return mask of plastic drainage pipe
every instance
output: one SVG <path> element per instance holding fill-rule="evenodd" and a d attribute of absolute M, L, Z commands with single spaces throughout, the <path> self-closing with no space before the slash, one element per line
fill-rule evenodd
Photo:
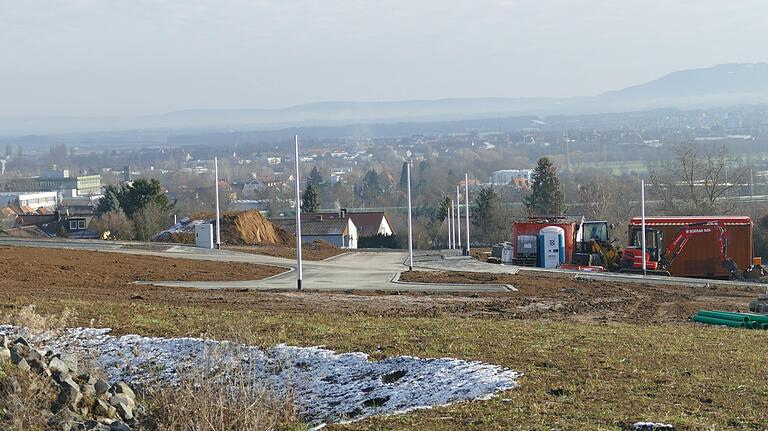
<path fill-rule="evenodd" d="M 753 321 L 747 321 L 749 322 L 745 322 L 745 327 L 749 329 L 757 329 L 759 328 L 761 324 L 759 322 Z"/>
<path fill-rule="evenodd" d="M 732 327 L 741 328 L 745 327 L 745 323 L 742 321 L 730 320 L 698 315 L 693 316 L 693 321 L 701 323 L 708 324 L 724 326 Z"/>
<path fill-rule="evenodd" d="M 750 321 L 754 321 L 762 323 L 768 323 L 768 316 L 764 315 L 746 314 L 745 314 L 749 319 Z"/>
<path fill-rule="evenodd" d="M 750 320 L 748 316 L 738 313 L 702 310 L 698 312 L 698 315 L 721 319 L 730 320 L 735 320 L 737 321 L 746 322 Z"/>

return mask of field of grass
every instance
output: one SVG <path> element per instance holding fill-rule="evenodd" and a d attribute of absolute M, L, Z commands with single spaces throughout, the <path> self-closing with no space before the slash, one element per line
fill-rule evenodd
<path fill-rule="evenodd" d="M 503 317 L 473 318 L 439 314 L 416 317 L 395 317 L 321 311 L 275 311 L 253 310 L 231 304 L 216 307 L 120 300 L 105 302 L 83 301 L 71 298 L 36 299 L 39 313 L 55 314 L 67 307 L 77 310 L 76 324 L 113 327 L 118 333 L 171 336 L 206 336 L 266 346 L 282 343 L 305 346 L 324 345 L 337 351 L 364 351 L 376 358 L 394 355 L 429 357 L 449 356 L 503 365 L 524 373 L 520 387 L 492 400 L 459 404 L 397 416 L 374 418 L 352 424 L 331 426 L 331 430 L 432 429 L 619 430 L 636 421 L 647 420 L 672 423 L 679 429 L 764 429 L 768 407 L 768 365 L 765 347 L 768 343 L 768 333 L 696 326 L 691 324 L 651 325 L 572 323 L 541 320 L 511 320 Z M 5 313 L 28 303 L 30 298 L 5 298 Z"/>

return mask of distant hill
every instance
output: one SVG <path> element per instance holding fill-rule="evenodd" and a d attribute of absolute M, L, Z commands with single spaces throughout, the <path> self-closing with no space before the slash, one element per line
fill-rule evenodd
<path fill-rule="evenodd" d="M 768 94 L 768 63 L 734 63 L 720 65 L 708 68 L 684 70 L 671 73 L 656 80 L 622 89 L 604 93 L 598 98 L 607 99 L 652 99 L 682 97 L 698 97 L 725 94 Z"/>
<path fill-rule="evenodd" d="M 0 118 L 0 135 L 44 134 L 128 130 L 164 130 L 206 132 L 229 130 L 272 130 L 296 127 L 317 127 L 395 123 L 419 123 L 496 118 L 515 116 L 602 113 L 664 108 L 699 108 L 768 103 L 768 63 L 744 63 L 740 64 L 724 64 L 708 68 L 685 70 L 672 73 L 653 81 L 589 97 L 559 98 L 479 98 L 377 102 L 324 102 L 305 104 L 279 109 L 185 110 L 154 116 L 86 118 L 68 117 Z"/>

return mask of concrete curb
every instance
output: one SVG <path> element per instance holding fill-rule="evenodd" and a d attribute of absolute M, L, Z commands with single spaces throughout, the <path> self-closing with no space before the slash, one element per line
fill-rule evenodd
<path fill-rule="evenodd" d="M 512 292 L 517 292 L 518 289 L 511 285 L 505 284 L 484 284 L 480 283 L 476 284 L 456 283 L 433 283 L 400 281 L 401 272 L 397 272 L 393 276 L 390 281 L 392 283 L 404 285 L 425 286 L 434 286 L 436 291 L 440 290 L 439 286 L 463 287 L 472 290 L 477 289 L 477 291 L 483 291 L 483 288 L 489 288 L 493 287 L 499 289 L 503 289 Z"/>

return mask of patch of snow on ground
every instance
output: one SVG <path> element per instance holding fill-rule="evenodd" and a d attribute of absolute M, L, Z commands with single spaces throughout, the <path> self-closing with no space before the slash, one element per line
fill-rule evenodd
<path fill-rule="evenodd" d="M 56 351 L 76 353 L 89 357 L 108 374 L 110 381 L 123 380 L 140 384 L 158 379 L 170 382 L 177 380 L 179 370 L 204 367 L 209 369 L 240 364 L 256 386 L 268 387 L 280 395 L 290 388 L 299 413 L 311 423 L 357 420 L 376 414 L 392 414 L 462 401 L 488 399 L 498 392 L 516 387 L 520 373 L 493 365 L 450 358 L 424 359 L 408 356 L 391 357 L 381 361 L 370 361 L 365 353 L 339 353 L 318 347 L 305 348 L 280 345 L 265 351 L 253 346 L 193 338 L 160 338 L 129 335 L 118 337 L 109 335 L 110 329 L 74 328 L 61 333 L 32 337 L 32 341 Z M 15 333 L 17 328 L 3 326 L 0 332 Z"/>

